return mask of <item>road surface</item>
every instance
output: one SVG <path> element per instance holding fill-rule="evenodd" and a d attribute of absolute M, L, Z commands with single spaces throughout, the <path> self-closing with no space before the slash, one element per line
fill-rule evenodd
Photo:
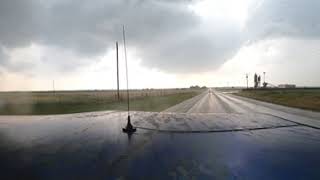
<path fill-rule="evenodd" d="M 319 165 L 320 161 L 320 131 L 318 127 L 318 114 L 250 100 L 215 91 L 211 93 L 206 92 L 160 113 L 146 112 L 131 112 L 132 123 L 137 128 L 137 132 L 133 134 L 125 134 L 121 130 L 126 124 L 127 112 L 107 111 L 61 115 L 39 116 L 0 116 L 0 179 L 320 179 Z"/>
<path fill-rule="evenodd" d="M 287 107 L 259 101 L 230 94 L 231 93 L 225 93 L 212 90 L 209 90 L 193 98 L 183 102 L 168 109 L 163 112 L 189 113 L 241 113 L 245 114 L 252 113 L 257 113 L 270 114 L 276 116 L 299 123 L 307 126 L 311 126 L 315 128 L 320 128 L 320 113 L 310 111 Z"/>

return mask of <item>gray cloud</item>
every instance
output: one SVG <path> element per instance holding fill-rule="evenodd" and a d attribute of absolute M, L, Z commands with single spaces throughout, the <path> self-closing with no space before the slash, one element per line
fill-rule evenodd
<path fill-rule="evenodd" d="M 12 48 L 28 46 L 33 42 L 48 46 L 71 51 L 81 57 L 93 57 L 101 54 L 114 47 L 114 42 L 122 39 L 121 32 L 122 24 L 126 25 L 129 48 L 134 48 L 142 59 L 144 65 L 172 72 L 192 72 L 200 70 L 209 70 L 209 67 L 216 67 L 223 63 L 227 58 L 231 57 L 239 47 L 239 42 L 236 46 L 228 41 L 233 39 L 228 38 L 230 28 L 219 32 L 203 33 L 199 31 L 200 21 L 200 17 L 196 16 L 188 7 L 194 1 L 188 0 L 150 0 L 146 1 L 142 0 L 98 0 L 94 1 L 56 0 L 47 1 L 39 0 L 26 1 L 10 0 L 5 0 L 0 2 L 0 17 L 1 27 L 5 27 L 0 29 L 0 44 L 8 48 Z M 65 70 L 63 60 L 57 60 L 53 63 L 61 64 L 61 68 Z M 227 42 L 219 37 L 228 37 Z M 44 58 L 45 62 L 53 58 Z"/>
<path fill-rule="evenodd" d="M 0 69 L 2 66 L 6 66 L 8 63 L 9 62 L 8 59 L 7 55 L 4 51 L 2 47 L 0 47 Z"/>
<path fill-rule="evenodd" d="M 24 46 L 28 46 L 35 38 L 37 34 L 36 27 L 37 29 L 37 15 L 35 14 L 39 8 L 38 8 L 36 3 L 32 0 L 28 1 L 12 0 L 4 0 L 0 2 L 0 44 L 8 48 L 12 48 Z"/>
<path fill-rule="evenodd" d="M 1 0 L 0 5 L 0 46 L 10 49 L 29 46 L 31 43 L 35 43 L 69 52 L 79 57 L 79 61 L 84 57 L 88 59 L 102 54 L 114 47 L 114 42 L 122 39 L 121 31 L 122 25 L 126 25 L 128 44 L 129 48 L 135 49 L 137 53 L 142 59 L 142 64 L 149 67 L 156 68 L 169 72 L 178 73 L 208 71 L 218 67 L 226 61 L 234 56 L 245 41 L 253 41 L 272 37 L 294 37 L 311 38 L 319 36 L 320 20 L 318 10 L 320 3 L 316 0 L 271 0 L 265 1 L 257 8 L 249 11 L 249 18 L 244 31 L 228 22 L 213 22 L 209 28 L 203 25 L 201 19 L 188 8 L 196 0 L 97 0 L 93 1 L 77 0 L 32 0 L 28 1 L 12 0 Z M 85 62 L 76 62 L 75 58 L 71 59 L 55 56 L 60 58 L 44 57 L 42 62 L 56 64 L 56 67 L 63 71 L 73 69 L 69 66 L 83 66 L 90 63 L 95 63 L 89 60 Z M 9 69 L 16 66 L 3 54 L 0 58 L 0 66 Z M 23 66 L 29 65 L 20 64 L 16 71 L 23 70 Z"/>
<path fill-rule="evenodd" d="M 316 0 L 267 0 L 262 2 L 259 6 L 251 11 L 249 20 L 247 22 L 247 33 L 249 40 L 255 41 L 256 40 L 268 38 L 290 37 L 291 38 L 320 38 L 320 15 L 319 11 L 320 5 L 320 1 Z"/>
<path fill-rule="evenodd" d="M 182 73 L 187 72 L 196 72 L 211 71 L 217 68 L 236 53 L 241 46 L 242 42 L 239 31 L 234 28 L 224 25 L 223 29 L 223 33 L 220 33 L 218 27 L 213 27 L 216 29 L 209 29 L 203 32 L 200 30 L 195 31 L 188 34 L 178 35 L 174 38 L 165 38 L 157 43 L 155 47 L 145 47 L 144 50 L 140 56 L 144 57 L 146 59 L 145 64 L 169 71 Z"/>
<path fill-rule="evenodd" d="M 32 63 L 29 63 L 21 61 L 19 63 L 15 63 L 11 61 L 10 57 L 7 53 L 4 48 L 0 46 L 0 70 L 3 71 L 21 72 L 25 71 L 26 70 L 31 68 L 32 67 Z"/>

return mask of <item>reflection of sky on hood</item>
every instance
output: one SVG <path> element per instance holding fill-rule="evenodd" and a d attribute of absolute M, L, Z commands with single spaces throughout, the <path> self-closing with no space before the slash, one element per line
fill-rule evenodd
<path fill-rule="evenodd" d="M 208 133 L 175 133 L 144 130 L 139 128 L 130 138 L 120 130 L 126 123 L 126 113 L 94 112 L 96 113 L 88 113 L 53 116 L 13 116 L 1 117 L 0 150 L 0 166 L 3 171 L 1 177 L 15 178 L 19 177 L 37 179 L 68 179 L 72 178 L 81 179 L 122 178 L 135 179 L 179 179 L 183 178 L 210 179 L 230 179 L 234 178 L 257 179 L 317 179 L 320 175 L 317 166 L 320 161 L 318 154 L 320 146 L 320 134 L 318 130 L 302 126 L 248 131 Z M 151 113 L 133 113 L 133 122 L 140 121 L 139 118 L 150 120 L 154 119 L 161 127 L 167 117 L 161 116 L 155 116 Z M 171 121 L 178 115 L 171 114 Z M 177 122 L 186 118 L 176 118 Z M 257 114 L 256 120 L 261 120 Z M 279 123 L 283 121 L 278 119 Z"/>

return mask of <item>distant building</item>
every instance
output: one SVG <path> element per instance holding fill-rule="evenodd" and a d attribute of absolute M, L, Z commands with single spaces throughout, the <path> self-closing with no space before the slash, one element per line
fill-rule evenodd
<path fill-rule="evenodd" d="M 296 88 L 296 85 L 294 84 L 281 84 L 277 86 L 280 88 Z"/>

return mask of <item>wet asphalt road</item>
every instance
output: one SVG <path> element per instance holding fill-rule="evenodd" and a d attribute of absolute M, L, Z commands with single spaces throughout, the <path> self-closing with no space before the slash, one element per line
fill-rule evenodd
<path fill-rule="evenodd" d="M 320 113 L 282 106 L 246 98 L 233 95 L 229 93 L 225 93 L 212 90 L 209 90 L 193 98 L 183 102 L 168 109 L 163 112 L 191 113 L 241 113 L 245 114 L 252 113 L 257 113 L 270 114 L 276 116 L 299 123 L 316 128 L 320 128 Z"/>
<path fill-rule="evenodd" d="M 320 179 L 319 167 L 320 161 L 320 135 L 318 114 L 310 112 L 264 103 L 214 91 L 210 93 L 206 92 L 185 102 L 173 107 L 162 113 L 140 112 L 132 112 L 132 123 L 137 128 L 137 132 L 131 135 L 122 133 L 121 129 L 126 123 L 126 113 L 109 111 L 47 116 L 0 116 L 0 179 Z"/>

